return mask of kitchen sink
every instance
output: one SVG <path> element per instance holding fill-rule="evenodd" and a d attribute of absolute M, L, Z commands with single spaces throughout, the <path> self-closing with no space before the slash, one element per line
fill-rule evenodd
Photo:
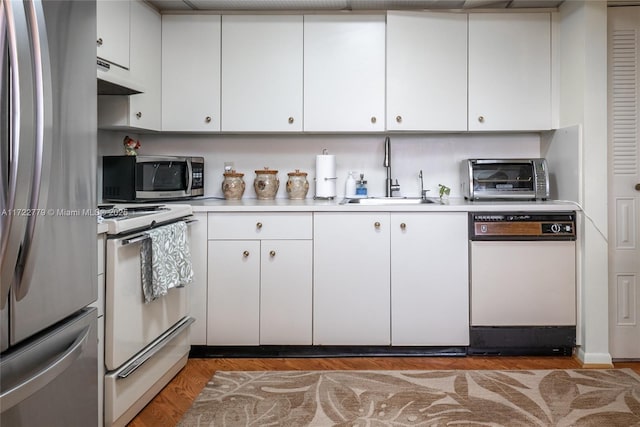
<path fill-rule="evenodd" d="M 429 198 L 424 199 L 419 197 L 368 197 L 364 198 L 346 198 L 339 204 L 348 204 L 371 205 L 406 205 L 425 204 L 440 203 L 439 201 Z"/>

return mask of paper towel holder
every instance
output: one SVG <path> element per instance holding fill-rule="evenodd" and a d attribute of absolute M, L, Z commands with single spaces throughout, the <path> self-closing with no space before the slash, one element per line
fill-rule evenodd
<path fill-rule="evenodd" d="M 316 184 L 316 196 L 315 194 L 313 198 L 319 200 L 332 200 L 336 197 L 335 194 L 335 189 L 333 190 L 334 195 L 321 196 L 317 195 L 318 190 L 317 181 L 318 183 L 317 171 L 316 169 L 316 178 L 315 176 L 314 181 Z M 327 177 L 321 178 L 323 182 L 331 181 L 335 181 L 337 180 L 337 176 L 333 176 L 335 177 Z M 322 155 L 328 155 L 328 149 L 324 148 L 322 151 Z M 335 173 L 335 169 L 333 172 Z"/>

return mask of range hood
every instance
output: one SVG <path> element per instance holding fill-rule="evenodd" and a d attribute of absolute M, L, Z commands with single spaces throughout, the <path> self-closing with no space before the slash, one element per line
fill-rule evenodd
<path fill-rule="evenodd" d="M 120 67 L 98 58 L 97 61 L 97 95 L 131 95 L 143 93 L 144 89 L 143 85 L 136 81 L 130 78 L 130 74 L 129 70 Z"/>

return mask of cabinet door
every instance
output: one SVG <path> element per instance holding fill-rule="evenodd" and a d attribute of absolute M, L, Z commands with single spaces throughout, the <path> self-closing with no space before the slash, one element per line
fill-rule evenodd
<path fill-rule="evenodd" d="M 128 69 L 130 65 L 130 2 L 128 1 L 96 1 L 97 35 L 97 57 L 116 65 Z"/>
<path fill-rule="evenodd" d="M 132 1 L 130 5 L 131 11 L 131 27 L 130 48 L 131 56 L 130 63 L 129 78 L 137 82 L 143 82 L 144 92 L 133 96 L 120 96 L 102 95 L 98 97 L 98 127 L 102 129 L 127 128 L 137 128 L 157 131 L 161 129 L 161 18 L 159 13 L 149 5 L 141 1 Z M 116 70 L 109 70 L 110 74 Z"/>
<path fill-rule="evenodd" d="M 190 326 L 190 345 L 207 345 L 207 339 L 207 265 L 208 261 L 207 256 L 208 245 L 207 238 L 207 213 L 198 212 L 193 214 L 196 221 L 188 224 L 189 236 L 192 265 L 194 276 L 193 282 L 187 286 L 189 294 L 190 306 L 189 314 L 197 321 Z"/>
<path fill-rule="evenodd" d="M 385 79 L 385 17 L 376 15 L 323 16 L 311 15 L 304 17 L 304 131 L 384 131 Z"/>
<path fill-rule="evenodd" d="M 130 101 L 129 120 L 131 126 L 151 130 L 161 130 L 161 18 L 159 13 L 149 5 L 140 1 L 131 2 L 131 17 L 132 21 L 131 36 L 131 75 L 137 81 L 144 82 L 145 93 L 128 97 Z"/>
<path fill-rule="evenodd" d="M 391 303 L 392 345 L 453 346 L 465 346 L 469 344 L 469 297 L 467 213 L 391 213 Z"/>
<path fill-rule="evenodd" d="M 303 71 L 302 67 L 303 29 L 302 16 L 289 15 L 285 16 L 270 16 L 224 15 L 222 21 L 222 131 L 302 131 L 302 91 Z"/>
<path fill-rule="evenodd" d="M 389 213 L 357 213 L 345 214 L 335 213 L 314 213 L 314 296 L 313 341 L 314 345 L 390 345 L 390 272 Z"/>
<path fill-rule="evenodd" d="M 469 130 L 536 130 L 551 129 L 551 19 L 549 13 L 478 13 L 469 15 Z"/>
<path fill-rule="evenodd" d="M 260 263 L 260 241 L 219 241 L 208 241 L 208 310 L 207 345 L 259 345 L 259 317 L 260 303 L 259 299 Z"/>
<path fill-rule="evenodd" d="M 162 128 L 166 131 L 220 131 L 220 15 L 163 15 L 162 20 Z"/>
<path fill-rule="evenodd" d="M 467 15 L 449 13 L 397 12 L 389 12 L 387 16 L 387 130 L 467 131 Z"/>
<path fill-rule="evenodd" d="M 312 345 L 312 240 L 262 240 L 261 245 L 260 325 L 260 345 Z"/>

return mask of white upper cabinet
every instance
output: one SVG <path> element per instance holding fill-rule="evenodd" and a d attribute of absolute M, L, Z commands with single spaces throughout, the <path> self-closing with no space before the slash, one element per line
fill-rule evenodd
<path fill-rule="evenodd" d="M 166 131 L 186 131 L 211 132 L 220 130 L 220 15 L 163 15 L 162 20 L 162 128 Z"/>
<path fill-rule="evenodd" d="M 129 75 L 132 80 L 138 82 L 143 82 L 144 88 L 144 93 L 128 96 L 99 96 L 98 105 L 98 128 L 132 128 L 152 130 L 157 131 L 161 129 L 161 16 L 157 11 L 147 4 L 141 1 L 134 1 L 129 4 L 131 9 L 130 66 Z"/>
<path fill-rule="evenodd" d="M 384 131 L 385 91 L 385 17 L 381 15 L 351 15 L 347 16 L 331 15 L 326 16 L 314 15 L 306 15 L 304 21 L 304 131 Z"/>
<path fill-rule="evenodd" d="M 387 16 L 387 130 L 462 131 L 467 130 L 467 14 L 415 12 L 389 12 Z"/>
<path fill-rule="evenodd" d="M 131 2 L 132 25 L 131 32 L 131 74 L 135 81 L 144 82 L 145 93 L 130 97 L 130 103 L 129 119 L 132 126 L 153 130 L 161 130 L 161 18 L 159 13 L 149 5 L 141 1 Z"/>
<path fill-rule="evenodd" d="M 97 57 L 116 65 L 128 69 L 130 65 L 129 59 L 130 51 L 130 1 L 97 1 L 96 6 L 97 28 Z"/>
<path fill-rule="evenodd" d="M 270 15 L 253 16 L 243 15 L 224 15 L 222 21 L 222 131 L 302 131 L 303 43 L 303 17 L 299 15 L 276 16 Z"/>
<path fill-rule="evenodd" d="M 549 13 L 476 13 L 469 16 L 469 104 L 468 127 L 469 131 L 486 130 L 508 130 L 512 131 L 551 129 L 551 17 Z"/>

